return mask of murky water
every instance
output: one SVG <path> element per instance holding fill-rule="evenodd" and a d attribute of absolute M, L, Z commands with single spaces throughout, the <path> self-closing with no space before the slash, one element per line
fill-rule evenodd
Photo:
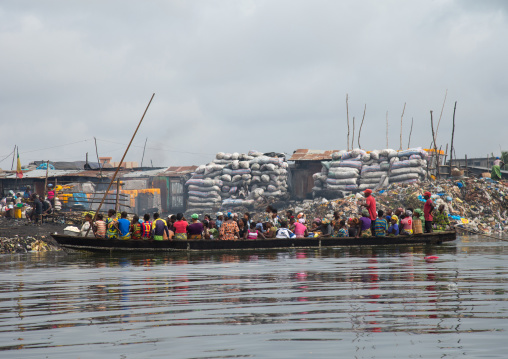
<path fill-rule="evenodd" d="M 238 358 L 242 357 L 261 358 L 441 358 L 474 357 L 506 358 L 508 346 L 508 242 L 464 236 L 457 243 L 428 248 L 421 247 L 360 249 L 343 248 L 300 251 L 272 251 L 237 254 L 218 254 L 117 256 L 73 255 L 58 253 L 0 256 L 0 354 L 2 358 Z M 425 255 L 435 255 L 440 258 L 431 264 L 424 260 Z"/>

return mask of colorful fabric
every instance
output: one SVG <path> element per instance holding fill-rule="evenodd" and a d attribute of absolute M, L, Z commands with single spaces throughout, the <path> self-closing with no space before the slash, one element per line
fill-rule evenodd
<path fill-rule="evenodd" d="M 491 175 L 491 179 L 496 181 L 501 180 L 502 177 L 501 174 L 500 166 L 498 165 L 494 165 L 493 167 L 492 165 Z"/>
<path fill-rule="evenodd" d="M 366 230 L 371 228 L 372 221 L 367 217 L 362 217 L 359 219 L 361 226 L 361 230 L 362 232 Z"/>
<path fill-rule="evenodd" d="M 187 240 L 187 233 L 176 233 L 174 237 L 175 239 L 180 240 Z"/>
<path fill-rule="evenodd" d="M 362 230 L 361 236 L 364 237 L 371 237 L 372 235 L 371 229 L 369 228 L 370 229 Z"/>
<path fill-rule="evenodd" d="M 259 232 L 258 230 L 251 230 L 249 229 L 247 233 L 247 239 L 254 240 L 256 240 L 258 238 Z"/>
<path fill-rule="evenodd" d="M 187 221 L 179 220 L 180 221 L 176 221 L 173 225 L 175 229 L 175 234 L 183 233 L 187 233 L 187 229 L 188 225 L 189 225 Z"/>
<path fill-rule="evenodd" d="M 386 219 L 382 218 L 377 218 L 374 222 L 374 235 L 377 237 L 384 237 L 386 234 L 388 227 L 388 225 Z"/>
<path fill-rule="evenodd" d="M 106 237 L 109 239 L 117 238 L 118 236 L 117 222 L 116 218 L 107 218 L 106 223 L 106 229 L 107 227 L 106 233 Z"/>
<path fill-rule="evenodd" d="M 162 218 L 157 218 L 152 224 L 152 228 L 154 236 L 164 236 L 164 233 L 169 236 L 169 230 L 165 221 L 166 220 L 160 219 Z"/>
<path fill-rule="evenodd" d="M 281 228 L 277 230 L 276 234 L 276 238 L 283 239 L 285 239 L 295 237 L 295 234 L 288 229 L 286 228 Z"/>
<path fill-rule="evenodd" d="M 399 235 L 399 228 L 398 224 L 392 224 L 388 229 L 388 234 L 391 235 Z"/>
<path fill-rule="evenodd" d="M 219 237 L 219 230 L 217 228 L 213 228 L 209 230 L 209 232 L 211 239 L 218 239 Z"/>
<path fill-rule="evenodd" d="M 235 240 L 235 234 L 240 231 L 239 230 L 237 223 L 233 221 L 228 221 L 224 223 L 223 224 L 220 229 L 220 233 L 222 237 L 222 240 Z"/>
<path fill-rule="evenodd" d="M 191 239 L 202 239 L 202 235 L 200 234 L 189 234 L 188 238 Z"/>
<path fill-rule="evenodd" d="M 348 231 L 345 227 L 341 228 L 337 231 L 337 235 L 335 236 L 340 237 L 348 237 Z"/>
<path fill-rule="evenodd" d="M 163 240 L 163 236 L 161 235 L 154 235 L 153 238 L 154 240 L 161 241 Z"/>
<path fill-rule="evenodd" d="M 141 239 L 142 235 L 142 225 L 139 223 L 135 223 L 131 225 L 131 233 L 132 231 L 131 237 L 132 239 L 137 240 Z"/>
<path fill-rule="evenodd" d="M 307 228 L 306 227 L 304 224 L 297 222 L 293 225 L 295 226 L 294 231 L 295 235 L 300 238 L 304 237 L 305 232 Z"/>

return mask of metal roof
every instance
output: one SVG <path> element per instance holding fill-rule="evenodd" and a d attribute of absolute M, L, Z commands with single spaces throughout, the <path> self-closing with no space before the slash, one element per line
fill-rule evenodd
<path fill-rule="evenodd" d="M 54 170 L 48 169 L 48 177 L 51 178 L 65 176 L 72 176 L 83 171 L 77 170 Z M 23 171 L 23 179 L 30 178 L 46 178 L 46 170 L 42 169 L 38 170 L 34 170 L 28 171 Z M 16 171 L 10 171 L 0 175 L 0 178 L 15 179 L 16 177 Z"/>
<path fill-rule="evenodd" d="M 159 174 L 159 176 L 174 177 L 178 177 L 187 175 L 192 173 L 196 170 L 198 166 L 191 165 L 193 166 L 173 166 L 169 167 L 163 172 Z"/>
<path fill-rule="evenodd" d="M 333 159 L 331 157 L 334 152 L 338 152 L 338 150 L 321 150 L 301 149 L 297 149 L 287 161 L 312 161 L 329 160 Z"/>

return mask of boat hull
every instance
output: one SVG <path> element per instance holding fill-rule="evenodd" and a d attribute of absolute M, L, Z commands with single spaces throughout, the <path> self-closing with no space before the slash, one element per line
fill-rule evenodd
<path fill-rule="evenodd" d="M 237 250 L 273 249 L 302 248 L 313 248 L 347 246 L 372 246 L 393 245 L 397 246 L 408 245 L 439 245 L 456 239 L 456 231 L 408 236 L 353 238 L 303 238 L 225 241 L 219 240 L 175 240 L 169 241 L 101 239 L 61 235 L 51 235 L 61 247 L 67 249 L 93 251 L 132 251 L 136 252 L 153 251 L 159 252 L 168 251 L 214 251 Z"/>

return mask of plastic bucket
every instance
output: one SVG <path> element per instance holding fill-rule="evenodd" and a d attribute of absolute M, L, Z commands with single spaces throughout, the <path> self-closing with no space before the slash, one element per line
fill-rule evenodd
<path fill-rule="evenodd" d="M 22 217 L 22 208 L 18 207 L 15 207 L 14 210 L 14 218 L 19 219 L 23 218 Z"/>

